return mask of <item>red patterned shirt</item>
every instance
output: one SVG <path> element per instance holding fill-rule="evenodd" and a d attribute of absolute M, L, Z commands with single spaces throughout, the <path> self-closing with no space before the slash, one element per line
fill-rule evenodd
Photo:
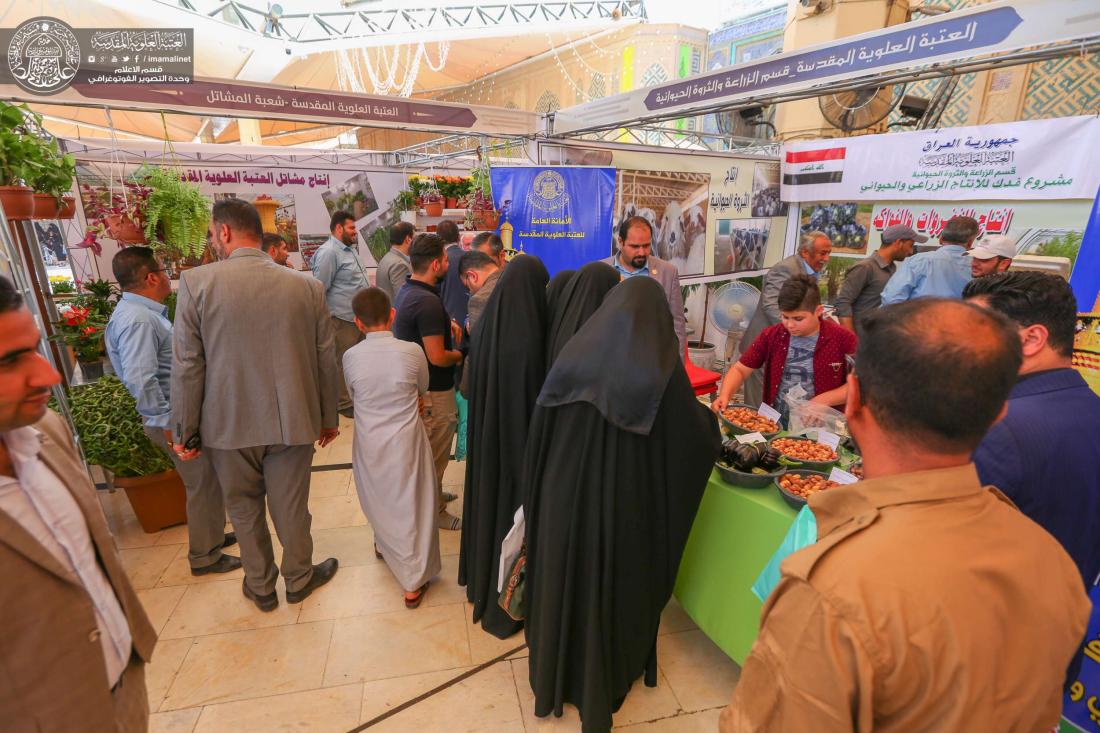
<path fill-rule="evenodd" d="M 846 382 L 847 366 L 845 356 L 855 353 L 857 342 L 855 334 L 827 320 L 822 320 L 820 331 L 813 358 L 814 396 L 841 387 Z M 765 329 L 739 359 L 740 363 L 752 369 L 764 368 L 764 402 L 770 405 L 775 400 L 781 381 L 791 340 L 789 331 L 780 323 Z"/>

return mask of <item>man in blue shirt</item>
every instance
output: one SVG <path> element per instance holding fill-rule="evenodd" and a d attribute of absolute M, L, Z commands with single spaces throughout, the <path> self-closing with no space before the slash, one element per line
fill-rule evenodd
<path fill-rule="evenodd" d="M 205 456 L 186 462 L 179 459 L 171 445 L 170 414 L 170 376 L 173 357 L 172 330 L 164 303 L 171 291 L 171 281 L 161 268 L 151 248 L 134 246 L 120 249 L 112 261 L 113 274 L 124 292 L 106 327 L 106 342 L 108 354 L 116 373 L 134 398 L 148 438 L 168 453 L 186 487 L 189 546 L 188 558 L 193 576 L 229 572 L 241 567 L 240 559 L 223 553 L 221 549 L 236 543 L 235 534 L 224 534 L 225 512 L 221 488 L 214 470 Z"/>
<path fill-rule="evenodd" d="M 1100 397 L 1091 391 L 1084 378 L 1070 366 L 1076 322 L 1076 300 L 1068 283 L 1056 276 L 1033 272 L 1011 272 L 974 279 L 964 292 L 965 299 L 1008 317 L 1020 334 L 1023 357 L 1019 380 L 1009 396 L 1005 418 L 993 426 L 972 456 L 982 482 L 998 487 L 1027 515 L 1058 539 L 1077 565 L 1086 587 L 1091 587 L 1100 572 Z"/>
<path fill-rule="evenodd" d="M 370 287 L 366 269 L 355 248 L 358 240 L 354 217 L 348 211 L 336 210 L 330 220 L 330 237 L 314 254 L 311 266 L 314 276 L 324 285 L 326 302 L 332 317 L 335 338 L 335 354 L 339 384 L 338 412 L 349 419 L 353 415 L 352 404 L 343 376 L 342 363 L 344 353 L 363 338 L 354 321 L 352 299 L 359 290 Z"/>
<path fill-rule="evenodd" d="M 935 250 L 914 255 L 902 262 L 883 290 L 881 303 L 888 305 L 922 297 L 936 297 L 961 298 L 964 286 L 972 279 L 971 268 L 972 262 L 967 253 L 978 236 L 979 223 L 971 217 L 955 216 L 947 222 L 940 236 L 941 246 Z"/>

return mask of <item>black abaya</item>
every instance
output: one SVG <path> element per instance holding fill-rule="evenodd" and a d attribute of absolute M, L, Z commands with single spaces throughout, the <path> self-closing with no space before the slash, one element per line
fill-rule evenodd
<path fill-rule="evenodd" d="M 535 715 L 561 714 L 564 702 L 578 706 L 585 732 L 607 731 L 631 684 L 644 673 L 655 684 L 657 636 L 661 613 L 670 597 L 684 546 L 721 443 L 714 415 L 697 401 L 678 356 L 678 344 L 662 288 L 650 278 L 632 278 L 613 290 L 601 307 L 566 346 L 552 368 L 538 402 L 528 439 L 526 479 L 530 492 L 526 505 L 528 564 L 526 635 L 530 652 L 530 681 L 535 694 Z"/>
<path fill-rule="evenodd" d="M 547 285 L 546 292 L 548 317 L 552 318 L 565 288 L 577 272 L 574 270 L 561 270 L 552 277 Z"/>
<path fill-rule="evenodd" d="M 610 290 L 621 281 L 621 276 L 614 268 L 604 262 L 592 262 L 581 267 L 576 273 L 562 288 L 549 315 L 550 320 L 547 341 L 547 370 L 568 342 L 599 307 Z"/>
<path fill-rule="evenodd" d="M 468 450 L 458 582 L 466 587 L 467 598 L 473 606 L 473 621 L 480 621 L 484 630 L 502 639 L 517 632 L 523 625 L 509 618 L 497 604 L 497 583 L 501 543 L 512 526 L 514 514 L 524 499 L 520 484 L 528 430 L 535 403 L 545 375 L 546 289 L 549 274 L 536 256 L 524 255 L 510 262 L 501 275 L 471 338 L 469 385 Z"/>

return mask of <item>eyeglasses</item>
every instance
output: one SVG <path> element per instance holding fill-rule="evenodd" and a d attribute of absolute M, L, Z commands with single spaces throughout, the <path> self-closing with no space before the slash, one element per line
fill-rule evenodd
<path fill-rule="evenodd" d="M 855 356 L 851 354 L 847 354 L 845 357 L 846 369 L 849 374 L 855 374 L 855 369 L 856 363 Z"/>

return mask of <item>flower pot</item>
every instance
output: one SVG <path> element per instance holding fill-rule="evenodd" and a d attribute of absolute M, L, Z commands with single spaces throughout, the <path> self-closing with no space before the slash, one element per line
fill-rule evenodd
<path fill-rule="evenodd" d="M 137 226 L 128 216 L 113 214 L 105 218 L 108 236 L 123 245 L 146 244 L 147 240 L 144 231 Z"/>
<path fill-rule="evenodd" d="M 260 215 L 262 228 L 265 233 L 277 233 L 277 226 L 275 220 L 275 215 L 279 206 L 278 202 L 272 199 L 260 199 L 253 202 L 254 206 Z"/>
<path fill-rule="evenodd" d="M 493 210 L 481 210 L 475 212 L 475 227 L 480 230 L 488 231 L 492 230 L 496 230 L 499 222 L 499 216 L 497 212 Z"/>
<path fill-rule="evenodd" d="M 59 209 L 57 219 L 68 220 L 75 218 L 76 208 L 76 199 L 72 196 L 67 195 L 62 197 L 62 203 Z"/>
<path fill-rule="evenodd" d="M 435 202 L 426 202 L 424 206 L 426 215 L 430 217 L 438 217 L 443 215 L 443 201 L 437 201 Z"/>
<path fill-rule="evenodd" d="M 446 198 L 445 204 L 446 208 L 450 209 L 454 209 L 458 208 L 457 199 L 453 197 Z"/>
<path fill-rule="evenodd" d="M 79 361 L 82 374 L 86 382 L 90 382 L 98 379 L 104 376 L 104 363 L 100 360 L 94 361 Z"/>
<path fill-rule="evenodd" d="M 34 209 L 33 189 L 26 186 L 0 186 L 0 203 L 8 220 L 25 220 L 33 217 Z"/>
<path fill-rule="evenodd" d="M 33 218 L 37 220 L 52 220 L 58 218 L 59 208 L 58 202 L 56 198 L 49 194 L 35 192 L 32 197 L 34 202 L 34 211 Z"/>
<path fill-rule="evenodd" d="M 164 472 L 146 476 L 129 478 L 115 477 L 113 481 L 115 486 L 124 490 L 142 528 L 147 533 L 155 533 L 168 527 L 187 523 L 185 488 L 177 472 L 171 469 Z"/>

